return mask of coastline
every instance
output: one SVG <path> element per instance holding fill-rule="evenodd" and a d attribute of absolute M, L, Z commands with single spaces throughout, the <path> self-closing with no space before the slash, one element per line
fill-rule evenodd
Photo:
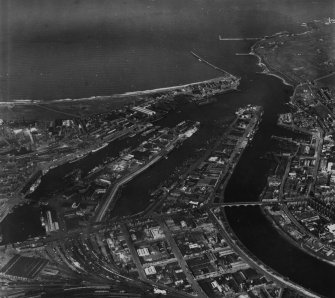
<path fill-rule="evenodd" d="M 28 105 L 32 105 L 37 104 L 47 105 L 57 103 L 70 103 L 86 101 L 105 100 L 115 99 L 119 99 L 138 96 L 149 95 L 161 92 L 166 92 L 189 87 L 196 85 L 205 83 L 209 83 L 218 80 L 225 79 L 229 76 L 220 76 L 214 78 L 201 81 L 184 84 L 145 90 L 132 91 L 119 94 L 108 95 L 94 96 L 83 98 L 77 98 L 73 99 L 69 98 L 59 99 L 55 99 L 48 101 L 28 99 L 15 99 L 12 101 L 0 101 L 0 106 Z M 237 76 L 230 75 L 231 78 L 235 78 L 235 80 L 241 80 Z"/>
<path fill-rule="evenodd" d="M 258 73 L 260 74 L 267 75 L 276 77 L 282 81 L 284 85 L 289 86 L 293 88 L 295 88 L 296 85 L 287 81 L 285 78 L 274 71 L 271 71 L 266 63 L 262 57 L 255 52 L 253 47 L 257 44 L 257 43 L 253 45 L 250 52 L 249 53 L 250 56 L 254 56 L 257 57 L 258 61 L 257 65 L 262 69 L 262 71 Z M 263 38 L 262 40 L 264 40 Z"/>
<path fill-rule="evenodd" d="M 278 223 L 274 220 L 269 212 L 263 208 L 261 208 L 261 211 L 264 215 L 271 223 L 273 227 L 277 230 L 279 234 L 283 237 L 289 242 L 293 245 L 300 249 L 309 255 L 322 261 L 330 265 L 335 266 L 335 262 L 330 261 L 323 258 L 318 255 L 314 254 L 311 250 L 307 249 L 303 244 L 303 243 L 300 244 L 285 231 Z"/>
<path fill-rule="evenodd" d="M 281 31 L 274 34 L 270 36 L 266 36 L 262 38 L 252 45 L 249 53 L 247 54 L 249 55 L 257 57 L 258 61 L 257 65 L 263 70 L 259 73 L 266 75 L 273 76 L 279 79 L 284 83 L 282 84 L 295 88 L 299 83 L 300 82 L 296 82 L 288 77 L 284 74 L 278 71 L 272 67 L 267 63 L 263 57 L 256 52 L 256 49 L 258 45 L 266 40 L 273 38 L 279 37 L 285 35 L 289 35 L 289 32 L 285 31 Z M 297 36 L 306 34 L 310 32 L 311 31 L 304 31 L 304 32 L 293 34 L 290 35 L 292 36 Z"/>

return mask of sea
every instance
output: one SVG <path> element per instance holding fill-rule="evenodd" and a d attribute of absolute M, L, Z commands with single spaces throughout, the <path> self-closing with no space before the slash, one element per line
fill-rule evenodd
<path fill-rule="evenodd" d="M 96 95 L 106 95 L 178 85 L 213 78 L 221 74 L 197 60 L 189 51 L 194 52 L 214 64 L 241 78 L 239 91 L 218 96 L 216 103 L 201 107 L 185 104 L 160 121 L 159 125 L 172 126 L 185 119 L 201 121 L 200 131 L 164 159 L 127 184 L 110 216 L 136 214 L 149 204 L 149 192 L 169 177 L 184 160 L 206 145 L 207 140 L 215 136 L 212 122 L 228 119 L 238 107 L 250 104 L 262 105 L 264 109 L 263 119 L 251 145 L 244 152 L 228 185 L 225 195 L 226 201 L 256 201 L 264 187 L 271 165 L 263 156 L 272 148 L 271 135 L 283 135 L 287 133 L 276 125 L 278 114 L 288 110 L 287 103 L 294 90 L 275 77 L 262 74 L 255 57 L 235 54 L 249 52 L 254 41 L 220 41 L 218 37 L 260 37 L 282 31 L 298 33 L 306 30 L 300 24 L 327 17 L 335 17 L 335 4 L 334 0 L 206 0 L 132 1 L 128 0 L 98 1 L 63 0 L 55 1 L 2 1 L 1 22 L 0 100 L 32 99 L 45 100 L 88 97 Z M 321 295 L 335 298 L 335 268 L 308 255 L 285 240 L 264 216 L 259 207 L 227 208 L 228 220 L 237 236 L 251 253 L 275 270 L 295 282 Z M 39 208 L 31 204 L 16 209 L 1 225 L 4 243 L 20 241 L 43 234 L 38 220 Z M 100 163 L 103 159 L 116 153 L 111 145 L 86 159 L 51 170 L 43 179 L 35 194 L 35 199 L 51 196 L 54 189 L 62 186 L 63 176 L 78 166 L 87 171 Z M 129 146 L 119 143 L 120 149 Z"/>

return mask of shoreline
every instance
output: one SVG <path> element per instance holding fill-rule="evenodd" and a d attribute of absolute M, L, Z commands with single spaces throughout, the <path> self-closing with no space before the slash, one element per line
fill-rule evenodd
<path fill-rule="evenodd" d="M 224 215 L 223 219 L 219 219 L 221 228 L 224 230 L 229 239 L 229 242 L 231 242 L 233 248 L 242 255 L 244 259 L 251 267 L 255 268 L 268 276 L 268 278 L 274 280 L 279 283 L 304 295 L 307 297 L 319 298 L 324 296 L 319 295 L 308 289 L 294 282 L 283 276 L 279 273 L 264 263 L 254 255 L 250 252 L 248 248 L 247 249 L 231 227 L 226 215 L 225 211 L 223 211 Z M 213 212 L 213 209 L 210 210 Z"/>
<path fill-rule="evenodd" d="M 276 222 L 268 211 L 262 207 L 261 211 L 264 215 L 270 222 L 273 227 L 277 230 L 280 235 L 290 243 L 299 249 L 300 249 L 309 255 L 332 266 L 335 266 L 335 262 L 330 261 L 319 256 L 320 255 L 315 254 L 304 246 L 303 243 L 299 243 L 293 238 Z"/>
<path fill-rule="evenodd" d="M 72 98 L 56 99 L 47 101 L 30 99 L 15 99 L 11 101 L 0 101 L 0 106 L 30 105 L 39 104 L 45 105 L 61 103 L 71 103 L 87 101 L 101 100 L 120 99 L 128 97 L 132 97 L 146 95 L 155 94 L 155 93 L 172 91 L 178 89 L 185 88 L 200 84 L 213 82 L 214 81 L 230 78 L 232 78 L 236 80 L 240 80 L 240 78 L 230 74 L 230 76 L 221 76 L 201 81 L 184 84 L 157 88 L 144 90 L 132 91 L 119 94 L 105 95 L 92 96 L 88 97 L 71 99 Z"/>
<path fill-rule="evenodd" d="M 284 74 L 274 69 L 270 66 L 260 54 L 256 53 L 255 49 L 260 43 L 272 38 L 276 38 L 285 35 L 290 35 L 290 33 L 286 31 L 282 31 L 271 35 L 272 36 L 266 36 L 262 38 L 256 42 L 251 46 L 250 51 L 248 55 L 257 57 L 258 61 L 257 65 L 263 70 L 259 73 L 262 74 L 276 77 L 282 81 L 284 85 L 289 86 L 295 89 L 295 88 L 299 83 L 300 82 L 295 82 Z M 297 36 L 306 34 L 310 31 L 304 31 L 300 33 L 292 33 L 291 36 Z"/>
<path fill-rule="evenodd" d="M 257 57 L 258 61 L 257 65 L 262 69 L 262 71 L 257 73 L 261 74 L 275 77 L 281 80 L 284 85 L 294 88 L 296 87 L 296 85 L 288 82 L 285 78 L 274 71 L 270 71 L 269 67 L 261 56 L 255 52 L 253 48 L 257 43 L 252 46 L 251 50 L 248 55 L 252 56 Z M 263 38 L 262 40 L 264 40 Z"/>
<path fill-rule="evenodd" d="M 258 61 L 257 65 L 263 70 L 260 74 L 268 75 L 276 77 L 281 80 L 284 84 L 293 88 L 294 92 L 290 98 L 290 102 L 295 97 L 296 89 L 304 83 L 300 82 L 296 82 L 288 77 L 286 78 L 285 74 L 272 68 L 265 60 L 263 56 L 257 53 L 256 50 L 261 42 L 265 41 L 270 38 L 262 38 L 262 39 L 253 44 L 249 53 L 249 55 L 257 57 Z M 310 256 L 315 258 L 332 266 L 335 266 L 335 262 L 331 261 L 320 256 L 309 249 L 305 246 L 304 242 L 299 242 L 294 239 L 273 217 L 266 209 L 262 207 L 261 211 L 274 228 L 277 230 L 280 235 L 290 243 Z M 305 31 L 303 32 L 290 35 L 292 36 L 299 36 L 307 34 L 312 31 Z M 272 38 L 280 37 L 283 34 L 280 32 L 269 37 Z M 290 126 L 289 129 L 293 129 Z M 319 20 L 313 20 L 316 21 L 321 21 Z M 281 126 L 280 124 L 277 125 Z"/>

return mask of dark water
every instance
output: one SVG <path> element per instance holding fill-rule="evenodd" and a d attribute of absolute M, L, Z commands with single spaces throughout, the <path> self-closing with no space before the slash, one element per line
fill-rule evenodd
<path fill-rule="evenodd" d="M 199 62 L 188 53 L 193 50 L 215 64 L 235 74 L 242 76 L 241 92 L 232 93 L 221 96 L 216 104 L 200 108 L 185 106 L 180 113 L 170 114 L 161 125 L 172 125 L 186 118 L 202 121 L 201 130 L 180 148 L 128 184 L 116 206 L 114 212 L 119 215 L 133 214 L 142 210 L 148 203 L 148 190 L 154 188 L 174 171 L 175 167 L 212 135 L 210 121 L 223 119 L 231 115 L 236 108 L 249 103 L 262 105 L 265 110 L 262 123 L 252 145 L 244 153 L 227 188 L 226 199 L 230 201 L 256 200 L 266 181 L 266 174 L 270 166 L 267 161 L 258 158 L 271 148 L 270 135 L 284 132 L 275 126 L 277 114 L 286 110 L 286 103 L 293 90 L 276 78 L 257 74 L 256 58 L 246 56 L 236 56 L 235 52 L 249 52 L 250 42 L 220 42 L 217 35 L 247 37 L 262 36 L 285 30 L 297 32 L 302 30 L 299 23 L 330 16 L 334 17 L 334 1 L 278 0 L 266 0 L 186 1 L 174 0 L 168 1 L 46 1 L 31 6 L 22 1 L 8 1 L 6 17 L 8 21 L 0 42 L 6 46 L 1 49 L 1 99 L 31 98 L 35 99 L 74 98 L 161 87 L 206 79 L 219 74 Z M 249 250 L 271 267 L 298 283 L 328 297 L 335 297 L 335 272 L 334 268 L 307 255 L 284 240 L 264 217 L 258 208 L 231 208 L 226 213 L 233 229 Z M 53 187 L 52 179 L 63 174 L 66 168 L 57 169 L 41 185 L 44 194 Z M 29 211 L 21 212 L 12 214 L 10 225 L 14 226 L 20 217 L 29 220 Z M 90 157 L 91 166 L 100 162 L 98 157 Z M 27 231 L 23 237 L 27 237 L 33 231 Z"/>
<path fill-rule="evenodd" d="M 238 74 L 246 73 L 244 57 L 235 56 L 235 52 L 247 51 L 250 43 L 242 42 L 223 42 L 218 40 L 218 35 L 230 37 L 254 37 L 267 35 L 284 30 L 295 31 L 303 30 L 298 24 L 334 13 L 334 0 L 317 0 L 313 1 L 299 0 L 225 0 L 219 1 L 169 0 L 147 1 L 117 0 L 110 1 L 50 0 L 42 1 L 6 0 L 1 2 L 0 66 L 1 90 L 0 100 L 4 101 L 19 98 L 40 99 L 44 100 L 64 98 L 75 98 L 154 88 L 201 80 L 213 77 L 216 73 L 197 61 L 188 51 L 193 50 L 203 55 L 223 68 Z"/>
<path fill-rule="evenodd" d="M 1 231 L 3 235 L 3 243 L 13 243 L 27 239 L 36 236 L 45 235 L 45 229 L 41 225 L 40 219 L 41 211 L 39 207 L 38 207 L 31 204 L 17 207 L 13 213 L 8 215 L 1 224 Z"/>

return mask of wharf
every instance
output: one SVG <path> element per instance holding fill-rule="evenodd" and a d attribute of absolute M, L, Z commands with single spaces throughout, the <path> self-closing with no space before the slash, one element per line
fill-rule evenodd
<path fill-rule="evenodd" d="M 116 195 L 121 187 L 122 186 L 131 180 L 151 166 L 158 161 L 165 155 L 161 153 L 152 159 L 142 167 L 141 167 L 135 171 L 127 175 L 113 185 L 108 192 L 108 196 L 106 200 L 101 207 L 95 219 L 95 222 L 101 222 L 105 215 L 111 204 L 115 204 L 115 201 Z"/>

